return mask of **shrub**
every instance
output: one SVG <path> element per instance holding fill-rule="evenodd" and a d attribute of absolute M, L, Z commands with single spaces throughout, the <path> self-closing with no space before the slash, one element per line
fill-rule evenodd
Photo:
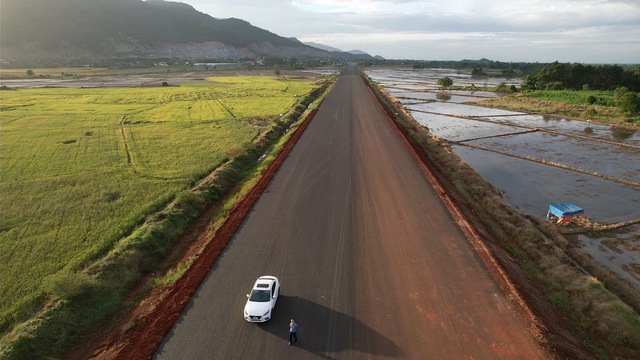
<path fill-rule="evenodd" d="M 46 278 L 43 284 L 44 290 L 49 294 L 67 300 L 77 298 L 92 292 L 98 288 L 98 281 L 90 275 L 80 272 L 71 272 L 63 270 Z"/>
<path fill-rule="evenodd" d="M 547 84 L 545 89 L 548 90 L 560 90 L 564 89 L 564 87 L 562 83 L 558 81 L 554 81 Z"/>
<path fill-rule="evenodd" d="M 481 68 L 474 68 L 471 73 L 472 77 L 487 77 L 488 75 L 488 74 L 484 72 Z"/>
<path fill-rule="evenodd" d="M 448 77 L 443 77 L 445 78 L 438 79 L 437 82 L 440 87 L 441 85 L 442 90 L 445 90 L 453 85 L 453 81 L 452 79 Z"/>
<path fill-rule="evenodd" d="M 613 99 L 614 103 L 618 104 L 618 103 L 625 94 L 629 92 L 629 89 L 625 87 L 617 87 L 613 92 Z"/>
<path fill-rule="evenodd" d="M 507 93 L 511 91 L 509 87 L 507 86 L 505 82 L 501 82 L 496 88 L 496 91 L 500 93 Z"/>
<path fill-rule="evenodd" d="M 630 91 L 623 94 L 620 98 L 618 102 L 620 109 L 628 116 L 632 116 L 636 115 L 640 113 L 640 99 L 636 93 Z"/>

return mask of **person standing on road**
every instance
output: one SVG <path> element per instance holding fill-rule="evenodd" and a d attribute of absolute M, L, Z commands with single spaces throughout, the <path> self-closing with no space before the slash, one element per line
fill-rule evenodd
<path fill-rule="evenodd" d="M 297 340 L 298 325 L 295 321 L 294 319 L 291 319 L 289 326 L 289 345 L 293 345 L 291 344 L 297 345 L 298 339 Z"/>

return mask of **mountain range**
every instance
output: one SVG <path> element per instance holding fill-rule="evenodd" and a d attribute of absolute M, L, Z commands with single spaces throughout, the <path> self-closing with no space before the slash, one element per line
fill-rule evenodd
<path fill-rule="evenodd" d="M 197 11 L 188 4 L 157 0 L 3 0 L 0 3 L 0 56 L 4 59 L 50 59 L 127 58 L 139 57 L 148 58 L 174 58 L 190 60 L 235 60 L 267 58 L 374 59 L 364 52 L 344 52 L 334 48 L 328 50 L 316 45 L 310 46 L 295 39 L 285 38 L 254 26 L 243 20 L 234 18 L 219 19 Z"/>

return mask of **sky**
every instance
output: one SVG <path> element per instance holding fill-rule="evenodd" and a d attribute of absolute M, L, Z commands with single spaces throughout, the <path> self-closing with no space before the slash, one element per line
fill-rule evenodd
<path fill-rule="evenodd" d="M 189 4 L 199 11 L 217 18 L 238 18 L 249 22 L 253 25 L 285 37 L 294 37 L 304 42 L 314 42 L 347 51 L 360 50 L 389 59 L 440 60 L 487 59 L 508 62 L 563 62 L 593 64 L 619 64 L 640 63 L 640 0 L 372 0 L 172 0 Z"/>

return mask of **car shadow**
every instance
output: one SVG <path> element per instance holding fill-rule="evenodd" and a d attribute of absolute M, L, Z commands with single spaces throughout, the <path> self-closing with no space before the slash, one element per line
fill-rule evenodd
<path fill-rule="evenodd" d="M 334 359 L 325 353 L 353 350 L 374 355 L 390 357 L 400 357 L 402 353 L 400 347 L 384 336 L 353 317 L 300 297 L 280 295 L 275 309 L 271 321 L 259 325 L 261 329 L 281 338 L 283 342 L 288 342 L 288 332 L 290 319 L 294 318 L 299 325 L 298 339 L 300 348 L 326 359 Z"/>

